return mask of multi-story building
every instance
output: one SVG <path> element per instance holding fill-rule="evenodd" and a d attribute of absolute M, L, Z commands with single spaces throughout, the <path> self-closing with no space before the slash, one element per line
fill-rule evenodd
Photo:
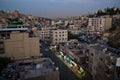
<path fill-rule="evenodd" d="M 39 30 L 38 33 L 40 40 L 46 41 L 50 41 L 50 30 Z"/>
<path fill-rule="evenodd" d="M 76 35 L 80 33 L 79 27 L 73 24 L 70 24 L 69 27 L 69 32 L 73 34 L 74 35 Z"/>
<path fill-rule="evenodd" d="M 111 28 L 112 22 L 112 18 L 89 18 L 88 27 L 88 32 L 92 34 L 93 33 L 99 32 L 102 33 L 107 30 Z"/>
<path fill-rule="evenodd" d="M 120 57 L 120 51 L 115 50 L 117 49 L 109 48 L 109 47 L 107 48 L 102 45 L 96 45 L 92 44 L 94 45 L 89 45 L 87 46 L 86 55 L 86 66 L 87 64 L 86 68 L 91 74 L 93 76 L 93 80 L 119 80 L 120 78 L 120 59 L 119 61 Z"/>
<path fill-rule="evenodd" d="M 51 25 L 55 25 L 55 21 L 52 20 L 51 23 Z"/>
<path fill-rule="evenodd" d="M 53 26 L 54 27 L 47 27 L 41 28 L 41 29 L 37 31 L 37 35 L 38 35 L 40 40 L 46 41 L 50 41 L 51 30 L 53 30 L 57 28 Z"/>
<path fill-rule="evenodd" d="M 63 44 L 63 43 L 59 45 L 60 51 L 64 53 L 66 55 L 70 57 L 71 59 L 80 64 L 83 64 L 85 61 L 85 54 L 83 52 L 84 48 L 83 48 L 82 44 L 79 43 L 78 40 L 74 39 L 72 40 L 70 40 Z"/>
<path fill-rule="evenodd" d="M 47 58 L 31 58 L 29 59 L 30 58 L 26 59 L 19 60 L 11 64 L 8 65 L 10 66 L 6 69 L 5 70 L 5 71 L 3 69 L 3 73 L 2 75 L 6 75 L 5 77 L 3 76 L 2 80 L 6 80 L 6 78 L 9 79 L 16 80 L 20 79 L 21 80 L 59 80 L 59 72 L 58 68 L 54 66 L 53 61 L 52 63 L 51 59 Z M 15 66 L 17 68 L 12 69 L 14 68 L 11 66 Z M 8 74 L 7 74 L 8 71 L 10 73 Z M 4 72 L 6 71 L 7 71 L 5 74 Z M 12 77 L 9 77 L 10 76 Z"/>
<path fill-rule="evenodd" d="M 0 29 L 0 56 L 9 57 L 13 59 L 20 59 L 28 57 L 36 56 L 40 56 L 39 40 L 39 38 L 37 37 L 29 37 L 29 34 L 26 32 L 27 28 L 9 28 L 5 29 Z"/>
<path fill-rule="evenodd" d="M 62 30 L 58 29 L 56 30 L 52 30 L 51 33 L 51 41 L 52 45 L 56 45 L 62 42 L 67 42 L 68 38 L 68 31 L 66 30 Z"/>

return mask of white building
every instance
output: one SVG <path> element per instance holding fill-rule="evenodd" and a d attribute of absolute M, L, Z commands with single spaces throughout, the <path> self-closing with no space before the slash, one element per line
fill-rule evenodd
<path fill-rule="evenodd" d="M 64 22 L 65 24 L 66 27 L 69 22 L 68 20 L 67 20 Z"/>
<path fill-rule="evenodd" d="M 45 41 L 50 41 L 50 30 L 40 30 L 38 31 L 39 37 L 39 39 Z"/>
<path fill-rule="evenodd" d="M 88 32 L 93 33 L 100 32 L 101 33 L 105 31 L 106 30 L 110 29 L 111 28 L 111 24 L 112 20 L 111 18 L 89 18 L 88 27 Z"/>
<path fill-rule="evenodd" d="M 55 25 L 55 21 L 51 21 L 51 25 Z"/>
<path fill-rule="evenodd" d="M 51 36 L 51 41 L 52 45 L 54 45 L 58 44 L 62 42 L 67 42 L 68 38 L 68 31 L 66 30 L 61 30 L 57 29 L 59 30 L 53 30 L 52 29 L 51 34 L 50 38 Z"/>

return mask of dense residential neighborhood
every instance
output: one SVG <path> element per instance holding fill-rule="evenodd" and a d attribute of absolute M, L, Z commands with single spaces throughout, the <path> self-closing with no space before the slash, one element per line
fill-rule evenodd
<path fill-rule="evenodd" d="M 24 14 L 16 10 L 12 12 L 9 11 L 5 11 L 1 10 L 0 13 L 0 80 L 119 80 L 120 78 L 120 8 L 112 7 L 114 8 L 107 8 L 102 10 L 98 10 L 98 11 L 94 13 L 90 13 L 75 17 L 65 18 L 57 18 L 53 19 L 35 16 L 28 14 Z M 65 74 L 65 71 L 69 73 Z"/>

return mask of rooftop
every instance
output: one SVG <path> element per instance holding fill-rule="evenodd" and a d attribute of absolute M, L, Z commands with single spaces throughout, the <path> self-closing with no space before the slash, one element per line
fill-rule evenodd
<path fill-rule="evenodd" d="M 50 60 L 52 59 L 46 58 L 39 58 L 33 59 L 35 58 L 31 59 L 27 59 L 16 61 L 15 63 L 11 64 L 9 64 L 7 69 L 14 70 L 15 70 L 16 74 L 19 74 L 20 75 L 20 79 L 23 79 L 21 80 L 25 79 L 29 79 L 43 76 L 44 74 L 44 76 L 49 74 L 49 75 L 58 73 L 58 68 L 57 70 L 55 66 L 54 66 L 52 61 Z"/>
<path fill-rule="evenodd" d="M 83 50 L 83 45 L 81 44 L 76 40 L 71 40 L 67 42 L 62 44 L 61 45 L 67 48 L 67 50 L 71 51 L 74 55 L 81 57 L 84 56 L 83 52 L 82 48 Z"/>
<path fill-rule="evenodd" d="M 21 31 L 28 30 L 28 28 L 0 28 L 0 31 Z"/>

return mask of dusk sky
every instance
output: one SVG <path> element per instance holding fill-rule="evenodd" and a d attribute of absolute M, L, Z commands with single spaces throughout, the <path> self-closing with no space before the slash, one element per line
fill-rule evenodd
<path fill-rule="evenodd" d="M 0 10 L 5 10 L 5 11 L 7 10 L 12 11 L 17 10 L 21 12 L 21 13 L 30 14 L 35 15 L 33 16 L 49 17 L 65 17 L 74 16 L 78 16 L 85 13 L 92 12 L 93 12 L 99 9 L 103 9 L 109 7 L 120 7 L 120 0 L 0 0 Z"/>

